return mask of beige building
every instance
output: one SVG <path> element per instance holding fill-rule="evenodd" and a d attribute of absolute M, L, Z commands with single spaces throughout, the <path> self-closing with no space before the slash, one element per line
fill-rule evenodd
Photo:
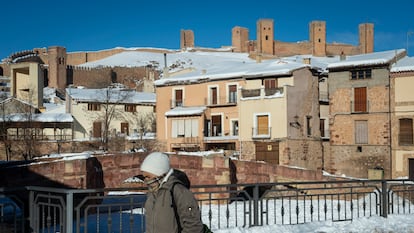
<path fill-rule="evenodd" d="M 414 96 L 413 92 L 414 82 L 414 58 L 405 57 L 394 64 L 391 70 L 391 77 L 390 81 L 391 89 L 391 110 L 392 114 L 391 116 L 392 132 L 391 136 L 392 148 L 392 178 L 407 177 L 414 180 L 414 151 L 413 130 L 414 108 Z"/>
<path fill-rule="evenodd" d="M 330 157 L 325 159 L 326 168 L 329 172 L 340 175 L 345 175 L 364 178 L 369 177 L 370 170 L 383 170 L 386 178 L 391 178 L 394 173 L 394 166 L 391 141 L 392 137 L 389 126 L 396 123 L 391 121 L 392 111 L 390 104 L 391 97 L 390 80 L 390 70 L 393 64 L 405 55 L 405 50 L 397 50 L 345 57 L 341 57 L 340 61 L 328 65 L 329 76 L 330 130 Z"/>
<path fill-rule="evenodd" d="M 237 155 L 243 159 L 252 160 L 261 160 L 277 164 L 300 166 L 315 169 L 321 169 L 321 141 L 319 129 L 319 114 L 318 79 L 306 64 L 276 60 L 270 60 L 258 63 L 254 61 L 239 63 L 235 66 L 227 63 L 221 70 L 217 68 L 211 68 L 212 72 L 205 71 L 166 77 L 155 82 L 157 98 L 157 138 L 161 144 L 165 144 L 165 151 L 174 151 L 183 150 L 190 151 L 224 149 L 227 155 Z"/>
<path fill-rule="evenodd" d="M 114 88 L 94 89 L 67 88 L 68 100 L 66 103 L 67 112 L 71 114 L 76 121 L 74 125 L 74 139 L 100 139 L 104 137 L 106 129 L 108 129 L 108 136 L 122 135 L 126 136 L 143 132 L 153 132 L 154 124 L 153 118 L 155 103 L 155 94 L 139 92 Z"/>
<path fill-rule="evenodd" d="M 319 124 L 319 112 L 318 77 L 314 75 L 308 66 L 298 63 L 275 64 L 273 71 L 258 70 L 254 73 L 248 74 L 245 79 L 245 84 L 241 89 L 239 109 L 240 109 L 240 132 L 241 154 L 242 158 L 252 160 L 261 160 L 283 165 L 298 166 L 316 170 L 322 168 L 322 159 L 321 154 L 322 148 Z"/>
<path fill-rule="evenodd" d="M 43 75 L 43 71 L 40 67 L 40 64 L 33 62 L 25 62 L 11 65 L 10 90 L 10 95 L 18 99 L 26 102 L 34 106 L 41 111 L 43 108 L 43 90 L 44 84 Z"/>

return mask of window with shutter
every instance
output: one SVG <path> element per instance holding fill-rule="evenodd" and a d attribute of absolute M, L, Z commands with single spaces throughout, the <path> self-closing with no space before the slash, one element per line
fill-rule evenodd
<path fill-rule="evenodd" d="M 366 87 L 360 87 L 354 89 L 354 112 L 367 112 L 367 92 Z"/>
<path fill-rule="evenodd" d="M 359 121 L 355 121 L 355 143 L 358 144 L 367 144 L 368 142 L 368 126 L 367 121 L 361 121 L 357 120 Z"/>
<path fill-rule="evenodd" d="M 178 89 L 176 90 L 175 91 L 175 107 L 179 106 L 183 106 L 183 91 L 182 89 Z"/>
<path fill-rule="evenodd" d="M 236 103 L 237 101 L 237 85 L 229 85 L 228 87 L 229 91 L 228 100 L 229 103 Z"/>
<path fill-rule="evenodd" d="M 269 116 L 267 115 L 259 115 L 261 116 L 257 116 L 257 135 L 268 135 L 269 133 Z"/>
<path fill-rule="evenodd" d="M 412 145 L 413 143 L 413 120 L 411 119 L 405 118 L 399 120 L 400 131 L 399 134 L 399 144 L 402 145 Z"/>

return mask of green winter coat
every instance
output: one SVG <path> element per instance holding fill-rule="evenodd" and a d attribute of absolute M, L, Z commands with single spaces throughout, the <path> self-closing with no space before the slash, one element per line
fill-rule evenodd
<path fill-rule="evenodd" d="M 147 199 L 145 203 L 145 213 L 146 233 L 178 233 L 178 227 L 177 222 L 172 205 L 172 200 L 170 191 L 174 183 L 180 183 L 175 185 L 173 191 L 176 205 L 182 228 L 182 233 L 199 233 L 203 232 L 203 226 L 199 209 L 198 204 L 192 192 L 185 187 L 175 176 L 171 176 L 172 170 L 166 175 L 160 188 L 155 192 L 148 192 Z"/>

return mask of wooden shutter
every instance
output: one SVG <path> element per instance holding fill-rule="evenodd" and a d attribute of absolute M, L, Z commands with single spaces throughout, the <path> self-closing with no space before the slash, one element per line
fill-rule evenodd
<path fill-rule="evenodd" d="M 321 137 L 325 137 L 325 119 L 320 119 L 320 127 Z"/>
<path fill-rule="evenodd" d="M 355 143 L 358 144 L 367 144 L 368 142 L 368 126 L 367 121 L 355 121 Z"/>
<path fill-rule="evenodd" d="M 183 90 L 179 89 L 177 90 L 175 90 L 175 106 L 182 106 L 183 100 Z"/>
<path fill-rule="evenodd" d="M 102 134 L 102 122 L 94 122 L 93 125 L 93 137 L 96 138 L 100 138 Z"/>
<path fill-rule="evenodd" d="M 265 89 L 274 89 L 278 86 L 277 85 L 276 79 L 265 79 L 264 82 Z"/>
<path fill-rule="evenodd" d="M 354 91 L 354 111 L 357 112 L 367 112 L 367 96 L 366 87 L 362 87 L 358 88 L 355 88 Z"/>
<path fill-rule="evenodd" d="M 269 128 L 268 119 L 268 115 L 257 116 L 257 123 L 258 127 L 257 132 L 258 135 L 268 135 L 269 133 L 268 126 Z"/>
<path fill-rule="evenodd" d="M 215 104 L 213 105 L 217 104 L 217 89 L 218 88 L 215 87 L 211 88 L 211 104 Z"/>
<path fill-rule="evenodd" d="M 412 119 L 401 119 L 399 120 L 400 126 L 399 141 L 400 145 L 412 145 L 413 143 L 413 123 Z"/>

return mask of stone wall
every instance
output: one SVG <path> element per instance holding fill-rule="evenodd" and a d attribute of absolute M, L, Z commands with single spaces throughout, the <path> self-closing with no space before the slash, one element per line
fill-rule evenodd
<path fill-rule="evenodd" d="M 113 154 L 95 155 L 95 157 L 74 159 L 61 159 L 51 158 L 39 160 L 35 163 L 30 165 L 11 166 L 0 169 L 0 176 L 9 178 L 0 180 L 0 187 L 5 187 L 29 185 L 42 185 L 58 187 L 87 188 L 112 188 L 133 186 L 133 184 L 123 182 L 128 178 L 140 173 L 139 168 L 141 163 L 147 154 L 145 153 L 124 153 L 122 154 Z M 267 182 L 285 181 L 289 180 L 296 181 L 303 181 L 320 180 L 324 179 L 322 175 L 321 171 L 313 171 L 280 166 L 259 162 L 232 160 L 226 157 L 220 156 L 207 157 L 186 155 L 177 155 L 173 154 L 170 156 L 172 166 L 185 171 L 188 175 L 193 185 L 220 184 L 227 184 L 236 183 L 241 184 Z"/>

